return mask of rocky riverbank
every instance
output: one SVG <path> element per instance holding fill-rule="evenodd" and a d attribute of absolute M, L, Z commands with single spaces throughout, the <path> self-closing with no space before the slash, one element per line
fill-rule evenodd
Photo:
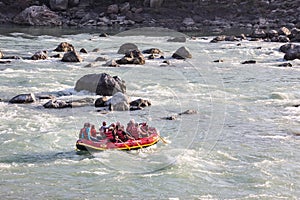
<path fill-rule="evenodd" d="M 181 31 L 191 31 L 196 32 L 201 30 L 205 27 L 211 27 L 212 32 L 217 34 L 233 28 L 244 29 L 275 29 L 284 26 L 288 28 L 300 27 L 300 18 L 298 14 L 300 10 L 299 2 L 291 0 L 283 1 L 261 0 L 249 1 L 251 0 L 237 0 L 228 2 L 224 0 L 211 0 L 203 1 L 197 0 L 185 2 L 184 1 L 150 0 L 130 2 L 126 1 L 104 1 L 99 2 L 91 0 L 87 1 L 77 0 L 62 0 L 18 1 L 2 0 L 0 3 L 0 23 L 5 24 L 9 24 L 55 26 L 68 26 L 89 27 L 104 28 L 108 27 L 119 28 L 129 28 L 152 26 L 156 26 L 168 28 Z"/>

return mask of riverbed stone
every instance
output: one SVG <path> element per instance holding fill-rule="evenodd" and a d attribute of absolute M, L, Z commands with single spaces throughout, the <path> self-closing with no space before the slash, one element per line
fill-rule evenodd
<path fill-rule="evenodd" d="M 182 48 L 181 46 L 178 50 L 177 48 L 176 52 L 171 56 L 176 59 L 181 59 L 192 58 L 192 55 L 190 51 L 187 47 L 182 46 Z"/>
<path fill-rule="evenodd" d="M 145 63 L 145 58 L 141 52 L 137 50 L 132 50 L 134 51 L 127 52 L 124 57 L 116 61 L 116 63 L 121 65 L 122 64 L 129 64 L 144 65 Z"/>
<path fill-rule="evenodd" d="M 44 60 L 48 58 L 47 51 L 39 51 L 35 53 L 31 58 L 33 60 Z"/>
<path fill-rule="evenodd" d="M 82 62 L 83 60 L 82 58 L 77 52 L 73 51 L 68 51 L 70 52 L 66 52 L 63 56 L 62 60 L 60 61 L 65 62 Z"/>
<path fill-rule="evenodd" d="M 57 48 L 53 50 L 59 52 L 64 52 L 75 51 L 75 49 L 73 45 L 67 42 L 62 42 L 56 47 Z"/>
<path fill-rule="evenodd" d="M 121 78 L 117 76 L 113 76 L 113 77 L 106 73 L 103 73 L 99 74 L 88 74 L 82 77 L 76 82 L 75 89 L 77 91 L 81 91 L 85 90 L 90 92 L 95 93 L 98 95 L 109 96 L 111 96 L 118 92 L 126 93 L 126 87 L 125 82 Z"/>
<path fill-rule="evenodd" d="M 9 100 L 9 103 L 16 104 L 21 104 L 32 103 L 36 101 L 36 98 L 34 94 L 32 93 L 28 93 L 30 94 L 20 94 L 16 96 Z"/>
<path fill-rule="evenodd" d="M 134 50 L 138 50 L 138 49 L 137 45 L 136 45 L 132 43 L 126 43 L 122 45 L 121 45 L 117 53 L 120 54 L 124 54 Z"/>
<path fill-rule="evenodd" d="M 58 26 L 62 25 L 62 22 L 59 16 L 54 12 L 50 10 L 47 6 L 43 5 L 44 6 L 32 6 L 27 8 L 20 13 L 15 17 L 14 16 L 13 22 L 17 24 L 26 25 L 44 26 L 48 26 L 53 25 Z"/>
<path fill-rule="evenodd" d="M 114 111 L 125 111 L 129 110 L 130 106 L 129 101 L 129 97 L 127 95 L 120 92 L 118 92 L 114 94 L 111 99 L 108 100 L 106 104 L 108 104 L 111 110 Z"/>

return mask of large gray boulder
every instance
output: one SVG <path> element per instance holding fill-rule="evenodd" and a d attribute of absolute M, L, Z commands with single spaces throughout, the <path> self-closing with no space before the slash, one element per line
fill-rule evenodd
<path fill-rule="evenodd" d="M 62 11 L 67 10 L 68 6 L 68 2 L 69 4 L 68 0 L 50 0 L 49 2 L 51 10 L 58 11 Z"/>
<path fill-rule="evenodd" d="M 134 51 L 127 52 L 124 57 L 116 61 L 117 64 L 129 64 L 144 65 L 145 63 L 145 58 L 141 52 L 136 50 L 132 50 Z"/>
<path fill-rule="evenodd" d="M 68 52 L 63 55 L 62 62 L 81 62 L 83 61 L 82 57 L 76 52 L 74 51 L 70 51 Z"/>
<path fill-rule="evenodd" d="M 95 93 L 98 95 L 109 96 L 111 96 L 118 92 L 126 93 L 126 90 L 125 81 L 121 80 L 119 77 L 115 76 L 113 77 L 108 74 L 104 73 L 100 73 L 102 74 L 89 74 L 82 77 L 76 82 L 75 89 L 76 91 L 80 91 L 85 90 L 90 92 Z"/>
<path fill-rule="evenodd" d="M 109 99 L 107 103 L 112 111 L 125 111 L 129 110 L 130 106 L 129 100 L 128 96 L 120 92 L 116 92 L 111 99 Z"/>
<path fill-rule="evenodd" d="M 48 58 L 47 51 L 39 51 L 35 53 L 31 58 L 33 60 L 44 60 Z"/>
<path fill-rule="evenodd" d="M 62 25 L 62 21 L 61 21 L 59 16 L 54 12 L 50 10 L 47 6 L 43 5 L 44 6 L 32 6 L 27 8 L 17 15 L 13 20 L 14 23 L 24 25 L 46 26 L 53 25 L 58 26 Z"/>
<path fill-rule="evenodd" d="M 139 51 L 137 45 L 136 45 L 132 43 L 126 43 L 122 45 L 121 45 L 117 53 L 120 54 L 124 54 L 132 51 L 135 50 Z"/>
<path fill-rule="evenodd" d="M 62 42 L 56 47 L 57 48 L 53 50 L 59 52 L 64 52 L 75 51 L 75 49 L 73 45 L 67 42 Z"/>
<path fill-rule="evenodd" d="M 178 49 L 177 48 L 176 52 L 171 56 L 176 59 L 181 59 L 192 58 L 192 54 L 190 53 L 189 49 L 183 46 Z"/>

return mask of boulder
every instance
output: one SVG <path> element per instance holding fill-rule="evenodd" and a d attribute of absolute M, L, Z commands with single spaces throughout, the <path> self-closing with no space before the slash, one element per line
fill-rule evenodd
<path fill-rule="evenodd" d="M 123 13 L 127 13 L 130 9 L 130 3 L 128 2 L 124 2 L 126 3 L 121 4 L 119 7 L 120 12 Z"/>
<path fill-rule="evenodd" d="M 108 5 L 107 12 L 109 14 L 118 14 L 119 10 L 119 6 L 117 4 L 113 4 L 109 6 Z"/>
<path fill-rule="evenodd" d="M 75 51 L 75 49 L 73 45 L 69 43 L 65 42 L 63 42 L 59 44 L 54 51 L 60 52 L 64 52 Z"/>
<path fill-rule="evenodd" d="M 119 64 L 129 64 L 144 65 L 145 63 L 145 58 L 141 52 L 137 50 L 132 50 L 134 51 L 127 52 L 124 57 L 116 61 L 118 65 Z"/>
<path fill-rule="evenodd" d="M 88 52 L 85 48 L 81 48 L 80 51 L 80 53 L 83 53 L 87 54 Z"/>
<path fill-rule="evenodd" d="M 121 45 L 117 53 L 120 54 L 124 54 L 134 50 L 138 50 L 138 48 L 135 44 L 131 43 L 126 43 L 122 45 Z"/>
<path fill-rule="evenodd" d="M 150 0 L 149 5 L 150 3 L 150 8 L 153 8 L 157 9 L 161 7 L 164 1 L 165 0 Z"/>
<path fill-rule="evenodd" d="M 292 64 L 290 63 L 283 63 L 276 66 L 280 67 L 292 67 Z"/>
<path fill-rule="evenodd" d="M 61 100 L 52 99 L 50 100 L 42 106 L 45 108 L 52 109 L 72 108 L 72 104 L 69 102 L 68 102 Z"/>
<path fill-rule="evenodd" d="M 133 107 L 142 108 L 146 107 L 151 106 L 151 102 L 149 100 L 138 98 L 140 99 L 137 99 L 133 101 L 130 102 L 130 106 Z"/>
<path fill-rule="evenodd" d="M 218 36 L 214 38 L 209 42 L 213 43 L 216 43 L 221 41 L 225 41 L 226 37 L 225 35 L 222 35 Z"/>
<path fill-rule="evenodd" d="M 49 2 L 51 10 L 58 11 L 62 11 L 67 10 L 68 6 L 68 2 L 69 4 L 68 0 L 50 0 Z"/>
<path fill-rule="evenodd" d="M 106 57 L 98 57 L 94 60 L 97 62 L 101 62 L 106 61 L 109 59 Z"/>
<path fill-rule="evenodd" d="M 274 37 L 278 37 L 279 34 L 278 33 L 276 30 L 269 30 L 267 33 L 267 37 L 272 39 Z"/>
<path fill-rule="evenodd" d="M 61 21 L 59 16 L 54 12 L 50 10 L 47 6 L 43 5 L 44 6 L 32 6 L 27 8 L 17 15 L 13 20 L 14 23 L 24 25 L 46 26 L 48 26 L 53 25 L 58 26 L 62 25 L 62 21 Z"/>
<path fill-rule="evenodd" d="M 158 54 L 163 55 L 163 52 L 160 50 L 156 48 L 149 48 L 151 49 L 147 49 L 142 52 L 142 53 L 147 54 Z"/>
<path fill-rule="evenodd" d="M 107 104 L 108 98 L 106 96 L 102 96 L 104 97 L 101 97 L 97 99 L 96 99 L 95 103 L 95 107 L 105 107 L 109 104 Z"/>
<path fill-rule="evenodd" d="M 70 7 L 74 7 L 79 5 L 80 1 L 81 0 L 68 0 L 68 6 Z"/>
<path fill-rule="evenodd" d="M 285 53 L 289 51 L 290 49 L 299 48 L 298 46 L 300 45 L 296 45 L 294 44 L 289 43 L 287 44 L 282 45 L 279 49 L 279 51 Z"/>
<path fill-rule="evenodd" d="M 95 93 L 98 95 L 109 96 L 111 96 L 118 92 L 120 92 L 125 93 L 126 91 L 125 81 L 121 80 L 119 77 L 115 76 L 113 77 L 108 74 L 104 73 L 100 73 L 102 74 L 89 74 L 82 77 L 76 82 L 75 89 L 76 91 L 80 91 L 84 90 Z"/>
<path fill-rule="evenodd" d="M 182 42 L 182 43 L 186 42 L 186 37 L 182 36 L 183 37 L 178 37 L 172 38 L 167 40 L 167 42 Z"/>
<path fill-rule="evenodd" d="M 179 115 L 186 115 L 195 114 L 199 113 L 195 110 L 187 109 L 189 110 L 187 110 L 183 112 L 177 114 Z"/>
<path fill-rule="evenodd" d="M 300 29 L 297 28 L 293 28 L 291 31 L 291 35 L 289 35 L 289 36 L 291 40 L 291 41 L 296 42 L 300 42 Z"/>
<path fill-rule="evenodd" d="M 187 50 L 187 48 L 183 46 L 184 47 L 180 47 L 178 50 L 177 48 L 176 52 L 171 56 L 176 59 L 181 59 L 192 58 L 192 56 L 189 50 L 188 48 Z"/>
<path fill-rule="evenodd" d="M 267 35 L 264 30 L 258 29 L 256 29 L 252 32 L 251 37 L 254 38 L 266 38 Z"/>
<path fill-rule="evenodd" d="M 39 51 L 35 53 L 31 58 L 33 60 L 44 60 L 48 58 L 47 51 Z"/>
<path fill-rule="evenodd" d="M 10 100 L 9 99 L 9 103 L 16 104 L 32 103 L 36 101 L 35 95 L 32 93 L 28 94 L 21 94 L 14 97 Z"/>
<path fill-rule="evenodd" d="M 106 63 L 101 66 L 112 67 L 120 67 L 120 65 L 113 59 L 106 62 Z"/>
<path fill-rule="evenodd" d="M 187 26 L 191 26 L 195 25 L 195 23 L 193 19 L 189 17 L 190 18 L 185 18 L 182 22 L 183 25 Z"/>
<path fill-rule="evenodd" d="M 288 50 L 284 56 L 284 59 L 287 60 L 291 60 L 300 59 L 300 48 L 293 48 L 295 49 L 290 49 L 289 52 Z"/>
<path fill-rule="evenodd" d="M 118 92 L 114 94 L 112 98 L 108 100 L 107 104 L 109 104 L 110 109 L 114 111 L 125 111 L 129 110 L 130 107 L 129 100 L 128 96 L 120 92 Z"/>
<path fill-rule="evenodd" d="M 64 54 L 62 60 L 60 61 L 65 62 L 81 62 L 83 61 L 82 57 L 76 52 L 74 51 L 70 51 Z"/>
<path fill-rule="evenodd" d="M 291 32 L 288 28 L 284 27 L 282 27 L 278 30 L 278 34 L 281 35 L 288 36 L 292 33 Z"/>

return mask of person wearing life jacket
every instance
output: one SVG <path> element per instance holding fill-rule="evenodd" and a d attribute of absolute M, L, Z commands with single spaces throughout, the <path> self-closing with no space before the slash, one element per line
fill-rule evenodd
<path fill-rule="evenodd" d="M 95 125 L 91 125 L 91 131 L 90 129 L 91 136 L 91 140 L 94 141 L 98 141 L 97 136 L 97 131 L 95 127 Z"/>
<path fill-rule="evenodd" d="M 145 123 L 141 123 L 139 124 L 140 126 L 140 130 L 139 128 L 140 132 L 140 136 L 143 138 L 144 137 L 148 137 L 149 136 L 148 129 L 148 125 Z"/>
<path fill-rule="evenodd" d="M 128 140 L 126 132 L 122 128 L 121 124 L 118 124 L 117 122 L 116 129 L 116 135 L 118 140 L 121 140 L 121 142 L 124 142 Z"/>
<path fill-rule="evenodd" d="M 87 123 L 84 123 L 83 129 L 82 127 L 79 134 L 79 138 L 82 139 L 87 139 L 86 129 L 87 125 Z"/>
<path fill-rule="evenodd" d="M 139 139 L 140 135 L 139 136 L 140 132 L 138 123 L 135 123 L 131 128 L 131 132 L 130 133 L 133 138 L 134 136 L 134 139 Z"/>
<path fill-rule="evenodd" d="M 91 127 L 90 123 L 86 123 L 85 134 L 86 132 L 86 139 L 91 140 Z"/>
<path fill-rule="evenodd" d="M 115 124 L 113 122 L 109 127 L 108 129 L 105 133 L 106 138 L 111 142 L 116 142 L 115 137 L 115 130 L 116 132 L 115 128 Z"/>

